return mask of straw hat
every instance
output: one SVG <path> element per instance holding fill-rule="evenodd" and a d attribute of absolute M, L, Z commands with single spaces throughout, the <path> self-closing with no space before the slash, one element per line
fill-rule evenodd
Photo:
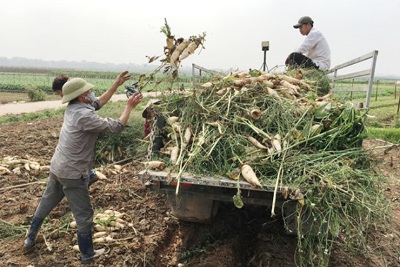
<path fill-rule="evenodd" d="M 142 116 L 143 118 L 147 118 L 148 116 L 148 112 L 150 107 L 154 104 L 155 104 L 155 105 L 160 103 L 162 101 L 158 99 L 150 99 L 144 108 L 143 113 L 142 111 Z"/>
<path fill-rule="evenodd" d="M 62 88 L 63 95 L 62 102 L 63 104 L 68 102 L 76 98 L 80 95 L 88 91 L 94 87 L 94 85 L 87 82 L 84 79 L 80 78 L 72 78 L 65 83 Z"/>

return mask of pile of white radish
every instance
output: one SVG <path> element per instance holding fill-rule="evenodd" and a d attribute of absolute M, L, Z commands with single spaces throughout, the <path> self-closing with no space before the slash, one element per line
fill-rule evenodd
<path fill-rule="evenodd" d="M 109 243 L 115 241 L 114 237 L 116 236 L 117 232 L 122 230 L 128 227 L 133 227 L 133 224 L 125 221 L 124 218 L 125 214 L 111 209 L 107 209 L 102 213 L 97 213 L 94 217 L 94 224 L 93 243 Z M 76 221 L 74 220 L 70 223 L 69 227 L 76 230 Z M 74 245 L 72 249 L 79 251 L 78 245 Z"/>
<path fill-rule="evenodd" d="M 194 106 L 206 114 L 198 116 L 190 110 L 181 114 L 176 112 L 176 108 L 173 104 L 170 114 L 163 109 L 163 115 L 166 120 L 166 124 L 163 128 L 167 136 L 164 141 L 164 145 L 159 152 L 161 161 L 143 162 L 149 169 L 158 170 L 166 169 L 175 171 L 179 169 L 178 173 L 183 173 L 185 166 L 194 166 L 194 163 L 188 163 L 199 154 L 208 159 L 219 141 L 229 137 L 232 133 L 232 127 L 236 121 L 249 125 L 249 130 L 246 136 L 248 150 L 255 146 L 258 155 L 262 156 L 264 160 L 281 158 L 289 143 L 301 142 L 304 137 L 294 129 L 289 132 L 264 132 L 253 126 L 264 122 L 271 112 L 270 107 L 264 105 L 262 101 L 257 101 L 268 96 L 278 105 L 289 102 L 296 106 L 301 113 L 306 113 L 312 105 L 320 106 L 329 103 L 329 96 L 317 98 L 313 103 L 304 96 L 315 94 L 315 90 L 309 84 L 302 80 L 285 74 L 275 74 L 258 71 L 235 71 L 226 76 L 206 82 L 193 92 L 193 97 L 183 96 L 188 99 L 185 103 L 194 102 L 189 108 Z M 251 184 L 258 187 L 263 187 L 257 176 L 259 162 L 254 162 L 254 158 L 249 154 L 241 163 L 240 170 L 235 170 L 234 173 L 240 173 L 243 178 Z M 171 56 L 171 64 L 176 65 L 179 61 L 181 56 L 187 56 L 183 49 L 190 46 L 190 42 L 182 39 L 180 44 L 174 48 L 174 39 L 167 35 L 167 49 L 175 49 Z M 320 122 L 310 126 L 311 130 L 309 136 L 318 134 L 322 128 Z M 249 105 L 232 112 L 239 106 L 234 101 L 248 101 Z M 227 110 L 220 114 L 216 111 L 220 105 Z M 231 140 L 241 139 L 234 136 Z M 257 98 L 248 98 L 257 94 Z M 191 117 L 190 122 L 184 116 Z M 200 118 L 199 122 L 194 120 L 194 118 Z M 201 95 L 208 96 L 203 98 L 198 97 Z M 207 100 L 207 104 L 199 102 Z M 208 112 L 208 108 L 216 113 Z M 208 152 L 204 153 L 206 145 Z M 180 109 L 185 111 L 185 106 Z M 242 114 L 240 119 L 238 114 Z"/>
<path fill-rule="evenodd" d="M 24 171 L 25 173 L 28 172 L 29 174 L 36 175 L 40 174 L 40 173 L 45 171 L 49 171 L 49 167 L 48 165 L 44 165 L 44 160 L 38 160 L 27 156 L 23 159 L 17 157 L 7 156 L 2 159 L 0 163 L 0 175 L 10 174 L 21 175 L 22 175 Z"/>

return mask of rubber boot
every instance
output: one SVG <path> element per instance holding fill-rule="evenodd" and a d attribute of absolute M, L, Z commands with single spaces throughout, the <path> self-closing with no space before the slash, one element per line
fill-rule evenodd
<path fill-rule="evenodd" d="M 26 238 L 24 241 L 23 250 L 23 254 L 26 254 L 30 252 L 34 247 L 36 243 L 35 242 L 36 237 L 39 230 L 43 222 L 43 219 L 40 219 L 36 217 L 34 217 L 29 230 Z"/>
<path fill-rule="evenodd" d="M 90 170 L 90 174 L 88 178 L 87 185 L 88 183 L 88 188 L 94 183 L 97 181 L 98 181 L 98 177 L 94 171 L 92 170 Z"/>
<path fill-rule="evenodd" d="M 92 237 L 92 233 L 90 232 L 82 233 L 78 232 L 77 234 L 78 238 L 78 244 L 80 251 L 82 255 L 81 257 L 81 261 L 82 263 L 86 263 L 90 262 L 95 258 L 99 256 L 105 252 L 105 249 L 94 250 L 93 242 Z"/>

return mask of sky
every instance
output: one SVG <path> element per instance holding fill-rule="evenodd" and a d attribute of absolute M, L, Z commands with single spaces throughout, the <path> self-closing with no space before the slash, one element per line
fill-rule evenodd
<path fill-rule="evenodd" d="M 379 51 L 376 67 L 376 75 L 391 75 L 400 77 L 400 36 L 398 27 L 400 23 L 400 0 L 394 0 L 265 0 L 205 0 L 201 1 L 161 0 L 144 1 L 122 0 L 107 1 L 103 0 L 14 0 L 2 1 L 0 11 L 0 57 L 24 57 L 30 59 L 78 61 L 90 61 L 102 63 L 121 63 L 148 64 L 147 56 L 162 56 L 165 43 L 165 36 L 160 30 L 166 18 L 174 36 L 186 38 L 206 32 L 205 49 L 197 49 L 196 53 L 182 61 L 182 66 L 190 66 L 194 63 L 208 69 L 235 69 L 240 70 L 261 69 L 264 62 L 264 53 L 261 48 L 261 41 L 269 41 L 270 47 L 266 54 L 266 70 L 276 70 L 284 68 L 285 58 L 299 46 L 305 38 L 293 26 L 301 16 L 310 16 L 314 21 L 314 27 L 320 31 L 328 41 L 331 52 L 331 67 L 338 65 L 375 50 Z M 361 64 L 371 68 L 371 60 Z"/>

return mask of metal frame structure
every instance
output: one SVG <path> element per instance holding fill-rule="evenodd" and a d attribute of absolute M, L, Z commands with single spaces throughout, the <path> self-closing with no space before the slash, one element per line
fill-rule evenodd
<path fill-rule="evenodd" d="M 192 85 L 194 89 L 196 86 L 196 77 L 203 77 L 202 72 L 203 72 L 207 73 L 211 75 L 224 75 L 220 72 L 208 69 L 205 68 L 200 66 L 193 63 L 192 64 Z M 195 70 L 197 69 L 199 70 L 199 74 L 200 75 L 196 76 Z"/>
<path fill-rule="evenodd" d="M 339 65 L 327 71 L 327 74 L 333 73 L 332 82 L 332 91 L 335 92 L 343 91 L 350 92 L 367 92 L 365 104 L 365 108 L 369 108 L 370 104 L 370 100 L 372 92 L 372 87 L 374 79 L 375 70 L 378 53 L 378 50 L 374 50 L 374 51 Z M 353 87 L 335 88 L 335 83 L 340 80 L 353 79 L 351 78 L 361 77 L 364 76 L 369 76 L 367 88 L 363 86 L 359 87 Z M 343 75 L 338 75 L 338 71 L 345 68 L 350 66 L 364 61 L 372 58 L 371 68 L 364 70 Z"/>

